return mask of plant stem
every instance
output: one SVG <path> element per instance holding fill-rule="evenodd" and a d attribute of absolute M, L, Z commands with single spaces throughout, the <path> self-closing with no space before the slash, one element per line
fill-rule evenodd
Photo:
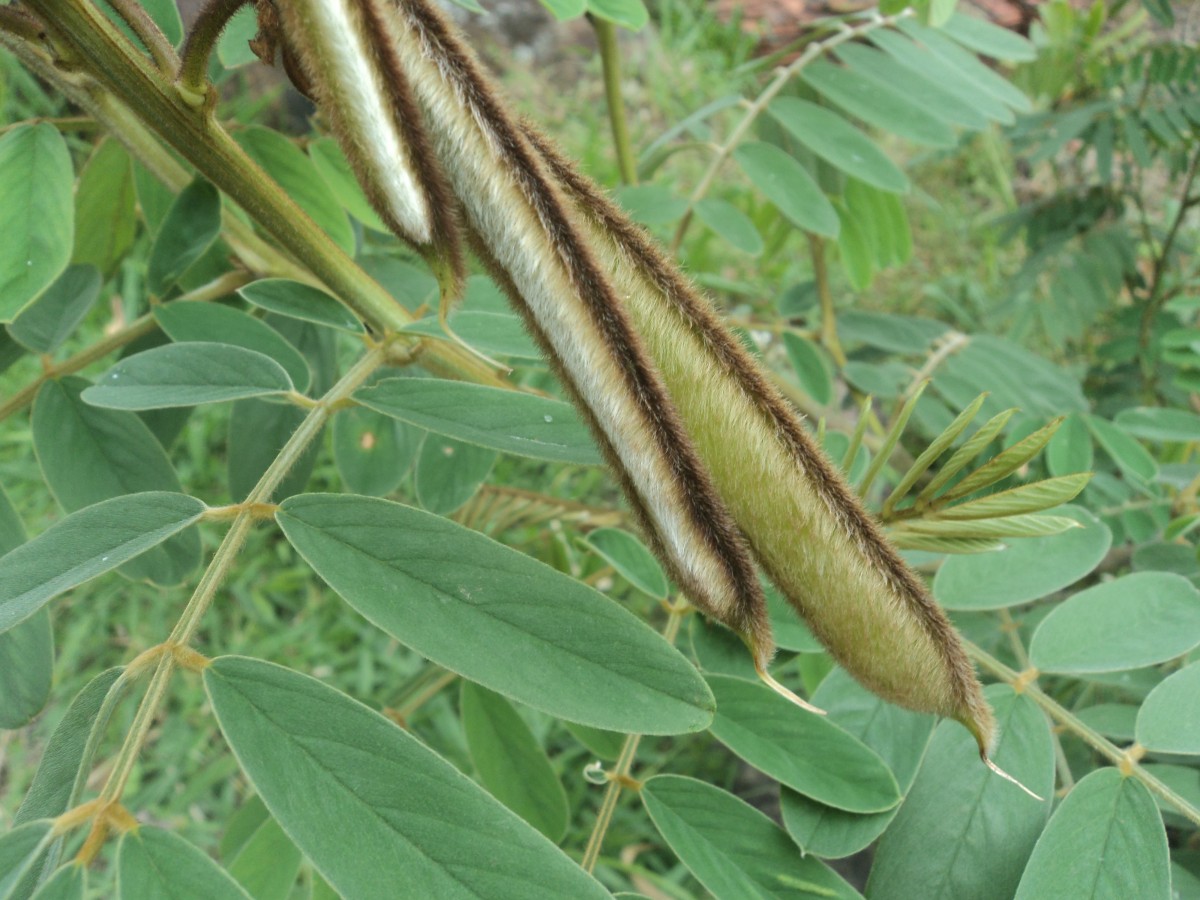
<path fill-rule="evenodd" d="M 1043 709 L 1050 717 L 1075 734 L 1094 749 L 1144 784 L 1147 788 L 1195 824 L 1200 825 L 1200 811 L 1159 779 L 1144 769 L 1133 755 L 1112 743 L 1046 694 L 1034 683 L 1023 683 L 1022 691 Z M 1007 683 L 1017 682 L 1021 675 L 970 641 L 963 640 L 969 654 L 980 666 Z"/>
<path fill-rule="evenodd" d="M 810 248 L 813 271 L 821 309 L 821 343 L 830 353 L 839 369 L 845 368 L 847 360 L 837 333 L 836 316 L 829 280 L 824 239 L 810 232 L 805 232 Z"/>
<path fill-rule="evenodd" d="M 381 344 L 373 347 L 324 395 L 303 420 L 247 497 L 205 571 L 168 639 L 117 759 L 100 795 L 103 807 L 119 801 L 163 698 L 177 663 L 176 650 L 187 646 L 220 585 L 229 571 L 255 520 L 254 507 L 267 503 L 276 488 L 309 444 L 320 432 L 337 404 L 354 392 L 387 357 L 387 345 Z"/>
<path fill-rule="evenodd" d="M 586 872 L 593 872 L 624 784 L 629 778 L 641 735 L 631 734 L 626 736 L 620 754 L 609 779 L 597 818 L 585 849 L 581 864 Z M 677 635 L 686 609 L 681 601 L 671 606 L 668 620 L 663 631 L 664 638 L 673 645 Z"/>
<path fill-rule="evenodd" d="M 676 230 L 670 246 L 670 256 L 676 256 L 693 217 L 694 206 L 706 196 L 717 176 L 722 165 L 745 136 L 751 127 L 770 102 L 796 74 L 819 57 L 841 44 L 858 38 L 880 27 L 887 27 L 912 14 L 910 9 L 891 16 L 880 16 L 876 14 L 854 26 L 839 23 L 840 30 L 824 40 L 810 43 L 801 55 L 788 65 L 777 70 L 775 77 L 748 107 L 746 112 L 717 151 L 689 199 L 687 208 Z"/>
<path fill-rule="evenodd" d="M 178 78 L 181 88 L 203 97 L 206 93 L 207 75 L 211 54 L 224 29 L 234 15 L 248 0 L 211 0 L 203 8 L 191 27 L 184 44 Z"/>
<path fill-rule="evenodd" d="M 160 70 L 167 73 L 174 73 L 179 61 L 174 48 L 162 31 L 137 0 L 108 0 L 110 6 L 130 28 L 149 52 Z"/>
<path fill-rule="evenodd" d="M 620 55 L 615 24 L 596 15 L 588 15 L 599 46 L 607 105 L 620 175 L 623 182 L 628 185 L 636 184 L 638 180 L 636 163 L 631 144 L 622 92 Z"/>

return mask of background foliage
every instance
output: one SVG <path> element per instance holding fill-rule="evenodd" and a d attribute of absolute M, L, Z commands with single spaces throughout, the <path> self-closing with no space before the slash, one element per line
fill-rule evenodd
<path fill-rule="evenodd" d="M 653 896 L 1200 897 L 1200 559 L 1197 554 L 1200 331 L 1196 323 L 1197 24 L 1162 0 L 1042 4 L 1028 41 L 933 0 L 813 23 L 796 44 L 761 59 L 740 29 L 683 0 L 545 0 L 563 30 L 588 12 L 601 47 L 621 48 L 604 62 L 582 49 L 505 75 L 513 96 L 707 287 L 844 467 L 968 639 L 1002 726 L 997 761 L 1045 799 L 1037 802 L 980 767 L 964 729 L 879 702 L 835 667 L 781 600 L 774 606 L 779 678 L 829 712 L 828 721 L 802 713 L 759 685 L 738 642 L 688 612 L 631 526 L 591 441 L 492 281 L 477 273 L 453 328 L 474 347 L 514 368 L 506 383 L 443 339 L 433 276 L 382 229 L 321 121 L 263 74 L 247 47 L 254 16 L 238 12 L 209 65 L 236 164 L 253 159 L 316 224 L 301 262 L 277 248 L 271 217 L 247 218 L 208 161 L 173 157 L 100 73 L 60 65 L 17 6 L 0 6 L 0 234 L 0 554 L 0 897 L 194 897 L 603 896 L 606 889 Z M 427 338 L 416 355 L 373 343 L 361 323 L 372 297 L 399 304 L 389 327 Z M 172 0 L 145 4 L 172 54 L 185 33 Z M 320 286 L 344 250 L 342 305 Z M 41 16 L 78 5 L 37 0 Z"/>

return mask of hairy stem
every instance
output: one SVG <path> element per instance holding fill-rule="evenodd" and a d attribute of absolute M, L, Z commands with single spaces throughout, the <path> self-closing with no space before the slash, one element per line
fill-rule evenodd
<path fill-rule="evenodd" d="M 607 106 L 621 179 L 625 184 L 632 185 L 637 183 L 638 179 L 636 162 L 631 143 L 622 92 L 620 55 L 616 27 L 612 22 L 593 15 L 588 15 L 599 46 Z"/>
<path fill-rule="evenodd" d="M 137 0 L 108 0 L 110 6 L 130 28 L 150 53 L 159 69 L 166 73 L 174 73 L 179 61 L 175 50 L 166 36 Z"/>
<path fill-rule="evenodd" d="M 184 44 L 178 78 L 179 85 L 183 90 L 191 92 L 201 99 L 205 96 L 209 60 L 220 36 L 234 14 L 245 4 L 248 0 L 211 0 L 203 8 L 191 27 Z"/>

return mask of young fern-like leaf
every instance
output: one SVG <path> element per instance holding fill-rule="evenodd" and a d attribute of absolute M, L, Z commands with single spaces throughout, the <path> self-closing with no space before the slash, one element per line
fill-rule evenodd
<path fill-rule="evenodd" d="M 948 501 L 968 496 L 978 490 L 996 483 L 1011 474 L 1034 458 L 1045 446 L 1063 422 L 1065 417 L 1059 417 L 1044 427 L 998 454 L 982 466 L 966 476 L 942 496 L 941 500 Z"/>
<path fill-rule="evenodd" d="M 918 457 L 887 498 L 882 506 L 881 515 L 885 521 L 890 517 L 897 504 L 903 500 L 916 483 L 942 454 L 946 451 L 973 420 L 989 394 L 982 393 L 958 415 L 955 419 Z"/>
<path fill-rule="evenodd" d="M 928 385 L 928 381 L 924 381 L 911 395 L 902 406 L 889 427 L 882 445 L 861 481 L 856 487 L 860 496 L 866 497 L 879 473 L 890 458 L 891 454 L 899 440 L 917 403 Z"/>
<path fill-rule="evenodd" d="M 872 398 L 868 396 L 860 403 L 858 419 L 841 463 L 841 469 L 845 472 L 850 472 L 861 446 L 872 411 Z"/>
<path fill-rule="evenodd" d="M 1071 475 L 1047 479 L 993 494 L 980 499 L 948 507 L 937 512 L 940 518 L 948 520 L 980 519 L 1011 516 L 1037 512 L 1069 502 L 1081 492 L 1091 477 L 1091 473 L 1079 473 Z"/>
<path fill-rule="evenodd" d="M 984 450 L 987 446 L 1001 431 L 1017 410 L 1012 408 L 996 415 L 977 430 L 975 434 L 954 453 L 946 464 L 918 495 L 914 504 L 914 508 L 918 513 L 931 503 L 944 486 Z"/>

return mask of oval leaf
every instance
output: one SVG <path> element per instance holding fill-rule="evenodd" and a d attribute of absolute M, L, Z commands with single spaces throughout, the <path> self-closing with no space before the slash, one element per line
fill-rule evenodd
<path fill-rule="evenodd" d="M 48 124 L 18 126 L 0 137 L 0 232 L 4 237 L 0 244 L 0 322 L 9 322 L 29 303 L 38 297 L 64 270 L 71 256 L 74 238 L 73 169 L 65 141 L 56 129 Z"/>
<path fill-rule="evenodd" d="M 228 344 L 200 342 L 185 342 L 158 347 L 123 359 L 98 378 L 97 383 L 83 392 L 82 398 L 91 405 L 114 409 L 138 410 L 188 406 L 261 396 L 285 394 L 294 390 L 291 379 L 279 363 L 259 352 Z"/>
<path fill-rule="evenodd" d="M 760 142 L 750 142 L 740 145 L 734 152 L 734 157 L 754 185 L 791 221 L 801 229 L 832 238 L 838 237 L 839 219 L 832 205 L 807 171 L 799 162 L 776 146 Z"/>
<path fill-rule="evenodd" d="M 1011 900 L 1025 864 L 1049 814 L 1055 775 L 1052 738 L 1047 720 L 1032 700 L 1004 686 L 990 686 L 984 691 L 996 714 L 1000 737 L 993 757 L 998 765 L 1047 800 L 1039 802 L 982 766 L 974 738 L 957 722 L 945 721 L 936 730 L 917 777 L 897 815 L 879 843 L 867 888 L 872 900 L 911 900 L 916 885 L 922 900 Z"/>
<path fill-rule="evenodd" d="M 505 695 L 554 715 L 605 729 L 636 733 L 667 734 L 700 730 L 708 726 L 714 701 L 694 668 L 674 649 L 640 620 L 594 590 L 545 565 L 445 519 L 399 504 L 356 496 L 308 495 L 285 500 L 276 516 L 288 539 L 329 585 L 369 620 L 433 661 Z"/>
<path fill-rule="evenodd" d="M 49 696 L 51 686 L 53 665 L 53 637 L 48 613 L 44 609 L 9 630 L 0 632 L 0 729 L 16 729 L 25 726 L 40 712 Z"/>
<path fill-rule="evenodd" d="M 753 256 L 761 254 L 764 248 L 762 239 L 754 223 L 737 207 L 727 201 L 716 198 L 706 198 L 696 203 L 694 209 L 697 218 L 736 249 Z"/>
<path fill-rule="evenodd" d="M 159 828 L 143 827 L 136 831 L 126 833 L 120 841 L 117 858 L 117 884 L 119 900 L 141 900 L 152 897 L 168 897 L 177 900 L 249 900 L 249 895 L 222 869 L 203 852 L 180 837 Z"/>
<path fill-rule="evenodd" d="M 1083 528 L 1071 529 L 1053 536 L 1032 541 L 1015 541 L 1001 552 L 951 557 L 941 566 L 933 582 L 933 591 L 937 601 L 950 610 L 983 610 L 1003 608 L 1039 599 L 1071 585 L 1095 569 L 1106 556 L 1112 541 L 1111 531 L 1102 522 L 1082 507 L 1066 506 L 1057 511 L 1083 524 Z"/>
<path fill-rule="evenodd" d="M 1138 713 L 1135 733 L 1137 742 L 1151 752 L 1200 755 L 1200 662 L 1192 664 L 1168 677 L 1149 694 Z"/>
<path fill-rule="evenodd" d="M 333 444 L 335 463 L 349 491 L 372 496 L 384 496 L 395 490 L 412 466 L 419 448 L 422 434 L 419 430 L 370 409 L 353 407 L 338 411 L 333 421 Z"/>
<path fill-rule="evenodd" d="M 33 895 L 31 900 L 83 900 L 86 883 L 86 868 L 78 864 L 70 863 L 58 869 Z"/>
<path fill-rule="evenodd" d="M 1124 900 L 1167 900 L 1172 896 L 1167 837 L 1154 800 L 1146 788 L 1134 778 L 1124 776 L 1115 768 L 1102 768 L 1087 775 L 1074 786 L 1054 814 L 1035 847 L 1016 892 L 1016 900 L 1036 900 L 1053 897 L 1068 897 L 1092 900 L 1115 897 Z"/>
<path fill-rule="evenodd" d="M 45 291 L 38 299 L 26 306 L 8 327 L 9 334 L 26 348 L 34 353 L 51 353 L 60 346 L 65 339 L 71 335 L 98 298 L 102 282 L 99 271 L 91 266 L 74 265 L 67 268 Z"/>
<path fill-rule="evenodd" d="M 591 531 L 583 542 L 606 560 L 628 581 L 638 589 L 654 597 L 666 599 L 669 589 L 667 579 L 654 556 L 637 538 L 625 531 L 615 528 L 602 528 Z"/>
<path fill-rule="evenodd" d="M 394 896 L 397 890 L 414 897 L 561 898 L 605 897 L 605 890 L 538 833 L 413 737 L 370 709 L 314 679 L 264 661 L 224 656 L 205 668 L 204 683 L 221 728 L 243 768 L 276 820 L 337 891 L 350 900 Z"/>
<path fill-rule="evenodd" d="M 880 756 L 827 718 L 802 710 L 765 686 L 733 677 L 714 675 L 707 678 L 717 702 L 717 713 L 709 730 L 731 750 L 751 765 L 796 791 L 828 805 L 851 812 L 878 812 L 895 806 L 901 797 L 894 777 Z"/>
<path fill-rule="evenodd" d="M 640 795 L 657 829 L 687 869 L 719 900 L 805 896 L 854 899 L 860 895 L 828 867 L 813 857 L 805 857 L 772 820 L 740 799 L 720 789 L 691 778 L 659 774 L 645 783 Z"/>
<path fill-rule="evenodd" d="M 571 406 L 564 402 L 521 392 L 433 378 L 391 378 L 355 392 L 352 399 L 374 410 L 435 433 L 494 450 L 542 460 L 598 465 L 602 460 L 590 435 Z"/>
<path fill-rule="evenodd" d="M 509 701 L 498 694 L 465 680 L 461 690 L 461 714 L 468 747 L 481 781 L 493 796 L 556 844 L 564 837 L 569 823 L 569 809 L 566 793 L 547 756 L 524 721 Z"/>
<path fill-rule="evenodd" d="M 165 540 L 198 520 L 207 508 L 201 501 L 184 495 L 164 492 L 146 492 L 111 499 L 71 514 L 36 537 L 0 558 L 0 632 L 7 630 L 32 615 L 54 596 L 112 569 Z"/>
<path fill-rule="evenodd" d="M 543 355 L 533 342 L 519 317 L 508 313 L 492 311 L 460 310 L 450 316 L 449 323 L 455 334 L 472 347 L 490 356 L 508 357 L 513 359 L 542 360 Z M 417 334 L 446 341 L 450 340 L 435 315 L 418 320 L 400 331 L 406 334 Z"/>
<path fill-rule="evenodd" d="M 1123 410 L 1117 414 L 1114 421 L 1122 429 L 1135 437 L 1156 442 L 1183 442 L 1200 441 L 1200 415 L 1181 409 L 1140 407 Z"/>
<path fill-rule="evenodd" d="M 833 383 L 829 365 L 824 356 L 815 343 L 789 331 L 783 333 L 783 342 L 790 362 L 799 380 L 801 388 L 818 403 L 824 406 L 830 404 L 833 398 Z"/>
<path fill-rule="evenodd" d="M 133 171 L 127 150 L 117 139 L 108 138 L 99 143 L 81 172 L 75 195 L 75 238 L 72 263 L 94 266 L 106 276 L 110 275 L 131 246 L 137 233 L 138 221 Z"/>
<path fill-rule="evenodd" d="M 277 278 L 258 280 L 239 289 L 236 293 L 250 304 L 277 314 L 354 333 L 361 333 L 363 329 L 361 324 L 351 311 L 326 292 L 306 284 L 286 279 Z"/>
<path fill-rule="evenodd" d="M 41 819 L 17 826 L 0 837 L 0 898 L 9 898 L 14 890 L 34 864 L 52 837 L 50 820 Z"/>
<path fill-rule="evenodd" d="M 181 191 L 170 207 L 154 242 L 147 265 L 147 281 L 151 292 L 162 295 L 211 247 L 219 234 L 221 226 L 221 201 L 217 189 L 207 181 L 197 179 Z"/>
<path fill-rule="evenodd" d="M 1148 666 L 1178 657 L 1200 644 L 1200 592 L 1188 579 L 1172 573 L 1138 572 L 1081 591 L 1052 610 L 1039 625 L 1032 638 L 1029 653 L 1031 663 L 1043 672 L 1080 674 L 1122 671 Z"/>
<path fill-rule="evenodd" d="M 427 510 L 443 516 L 458 509 L 473 497 L 490 473 L 497 456 L 495 451 L 432 434 L 426 434 L 418 454 L 414 477 L 414 485 L 418 501 Z"/>

